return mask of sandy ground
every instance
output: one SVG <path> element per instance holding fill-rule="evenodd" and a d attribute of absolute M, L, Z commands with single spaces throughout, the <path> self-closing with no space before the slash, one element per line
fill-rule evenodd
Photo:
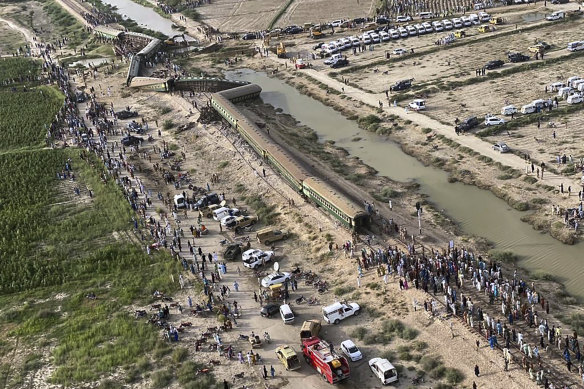
<path fill-rule="evenodd" d="M 197 8 L 197 12 L 201 15 L 201 21 L 215 28 L 222 32 L 238 32 L 257 31 L 266 29 L 271 21 L 282 7 L 286 4 L 286 0 L 274 0 L 270 1 L 254 0 L 217 0 L 209 4 Z"/>
<path fill-rule="evenodd" d="M 258 158 L 245 147 L 236 151 L 228 140 L 237 141 L 231 134 L 225 137 L 218 128 L 212 126 L 198 127 L 177 137 L 164 131 L 161 138 L 179 145 L 179 150 L 186 150 L 187 159 L 182 169 L 193 172 L 191 176 L 198 186 L 205 183 L 220 161 L 229 160 L 228 166 L 220 171 L 220 182 L 211 189 L 225 193 L 228 199 L 238 195 L 232 192 L 235 182 L 244 183 L 250 192 L 262 194 L 265 200 L 278 206 L 282 215 L 278 224 L 297 233 L 298 239 L 277 244 L 277 258 L 285 271 L 296 264 L 316 271 L 335 286 L 351 284 L 355 274 L 354 264 L 339 253 L 332 260 L 320 261 L 306 259 L 323 253 L 324 233 L 330 233 L 338 244 L 349 237 L 347 232 L 337 228 L 331 220 L 311 205 L 295 198 L 298 208 L 289 209 L 278 192 L 294 197 L 289 187 L 269 168 L 266 180 L 255 176 L 252 169 L 260 170 Z M 384 318 L 397 317 L 407 325 L 420 330 L 417 340 L 428 342 L 428 349 L 423 353 L 441 355 L 447 366 L 456 367 L 466 375 L 464 386 L 471 387 L 473 374 L 472 369 L 477 362 L 482 368 L 484 376 L 475 379 L 481 387 L 498 387 L 492 383 L 504 380 L 512 387 L 520 388 L 529 386 L 528 378 L 519 370 L 513 369 L 507 373 L 502 372 L 502 360 L 498 354 L 483 347 L 477 352 L 474 345 L 475 337 L 458 323 L 454 322 L 455 339 L 451 339 L 450 322 L 427 316 L 423 311 L 413 312 L 411 302 L 414 297 L 421 302 L 427 297 L 415 291 L 400 292 L 395 278 L 388 284 L 384 293 L 378 293 L 364 285 L 373 282 L 383 282 L 370 270 L 363 279 L 359 303 L 381 308 L 386 314 L 379 318 L 373 318 L 366 314 L 347 320 L 338 326 L 328 325 L 323 326 L 322 336 L 337 345 L 357 327 L 379 328 Z M 249 348 L 248 343 L 237 340 L 239 334 L 270 332 L 273 342 L 259 350 L 268 368 L 272 364 L 276 369 L 276 378 L 267 382 L 273 387 L 296 387 L 325 388 L 330 386 L 320 379 L 313 369 L 305 365 L 297 372 L 286 372 L 275 358 L 273 351 L 277 345 L 290 344 L 299 351 L 298 331 L 304 319 L 320 317 L 320 306 L 293 305 L 298 320 L 291 326 L 284 325 L 279 318 L 265 319 L 258 315 L 259 305 L 253 301 L 253 291 L 258 289 L 257 282 L 248 270 L 241 267 L 241 275 L 237 271 L 238 264 L 228 263 L 228 271 L 222 282 L 231 288 L 230 301 L 236 300 L 242 308 L 242 317 L 233 331 L 222 334 L 222 341 L 245 353 Z M 179 314 L 173 309 L 171 319 L 175 324 L 188 320 L 195 325 L 182 334 L 181 346 L 190 345 L 190 358 L 206 364 L 211 359 L 219 359 L 222 363 L 212 369 L 219 379 L 225 378 L 231 381 L 234 373 L 245 372 L 245 380 L 237 380 L 237 385 L 248 384 L 258 388 L 261 365 L 250 367 L 219 357 L 216 352 L 204 351 L 193 353 L 192 340 L 207 328 L 217 324 L 214 318 L 202 319 Z M 103 96 L 102 100 L 108 103 L 112 100 L 116 109 L 130 104 L 152 123 L 153 118 L 161 119 L 153 107 L 170 106 L 174 111 L 163 118 L 172 118 L 177 124 L 197 118 L 188 114 L 189 103 L 177 96 L 136 92 L 131 98 L 122 98 L 118 87 L 119 83 L 113 79 L 104 80 L 101 75 L 94 83 L 111 84 L 114 88 L 114 95 L 110 98 Z M 397 348 L 404 341 L 394 340 L 388 346 L 364 345 L 357 341 L 366 356 L 363 361 L 351 363 L 352 377 L 343 387 L 375 387 L 380 385 L 369 371 L 366 361 L 384 351 Z M 219 233 L 216 222 L 209 222 L 210 234 L 194 243 L 206 252 L 220 251 L 219 241 L 227 235 Z M 323 233 L 317 233 L 317 242 L 309 242 L 304 227 L 294 221 L 297 216 L 320 225 Z M 301 283 L 299 291 L 291 295 L 291 301 L 300 294 L 306 297 L 315 295 L 314 289 Z M 399 387 L 408 387 L 413 373 L 405 369 Z M 186 296 L 194 294 L 188 287 L 174 298 L 186 306 Z M 317 296 L 323 304 L 335 301 L 335 296 L 330 292 Z M 185 226 L 196 223 L 192 214 L 185 219 L 181 216 L 181 224 Z M 155 190 L 171 190 L 155 186 L 150 177 L 139 174 Z M 233 283 L 236 279 L 240 285 L 239 292 L 234 292 Z M 203 296 L 193 296 L 193 300 L 203 302 Z M 430 387 L 436 383 L 428 382 L 420 387 Z M 416 363 L 394 361 L 408 366 Z M 148 162 L 141 160 L 139 164 L 149 166 Z M 119 74 L 116 79 L 121 81 L 124 74 Z M 153 210 L 162 205 L 154 203 Z"/>
<path fill-rule="evenodd" d="M 9 20 L 0 17 L 0 36 L 2 37 L 0 41 L 0 56 L 11 56 L 19 47 L 23 47 L 29 40 L 19 29 L 17 25 Z"/>

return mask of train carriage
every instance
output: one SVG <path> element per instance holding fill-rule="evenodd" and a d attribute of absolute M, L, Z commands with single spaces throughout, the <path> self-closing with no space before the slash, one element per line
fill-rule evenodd
<path fill-rule="evenodd" d="M 361 207 L 348 199 L 327 183 L 315 177 L 307 177 L 303 183 L 303 192 L 306 196 L 319 205 L 345 226 L 351 229 L 358 229 L 366 226 L 369 222 L 370 216 L 364 211 L 364 207 Z"/>

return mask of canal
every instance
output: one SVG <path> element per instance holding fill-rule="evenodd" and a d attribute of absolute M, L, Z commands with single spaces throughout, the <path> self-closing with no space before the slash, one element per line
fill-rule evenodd
<path fill-rule="evenodd" d="M 464 233 L 483 237 L 494 243 L 495 249 L 513 252 L 521 257 L 520 265 L 530 271 L 540 271 L 557 277 L 565 286 L 569 293 L 580 298 L 584 296 L 584 291 L 581 287 L 584 277 L 584 268 L 580 263 L 583 257 L 582 244 L 572 245 L 565 245 L 546 234 L 536 231 L 529 225 L 520 221 L 522 213 L 513 209 L 505 202 L 486 190 L 460 183 L 449 183 L 447 173 L 434 167 L 425 166 L 414 158 L 404 153 L 397 144 L 385 138 L 358 128 L 356 121 L 350 121 L 333 109 L 299 92 L 294 88 L 275 78 L 270 78 L 264 73 L 246 69 L 226 73 L 226 78 L 247 81 L 258 84 L 262 87 L 261 97 L 264 102 L 282 110 L 316 131 L 321 141 L 332 140 L 351 154 L 377 170 L 380 174 L 401 182 L 414 181 L 420 184 L 420 191 L 428 195 L 430 200 L 438 209 L 442 209 L 459 224 Z M 356 136 L 361 138 L 358 142 L 352 141 Z"/>

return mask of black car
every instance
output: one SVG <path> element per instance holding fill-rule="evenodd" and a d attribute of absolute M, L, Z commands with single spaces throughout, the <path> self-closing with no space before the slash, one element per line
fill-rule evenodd
<path fill-rule="evenodd" d="M 220 202 L 219 196 L 215 193 L 211 193 L 201 197 L 195 204 L 193 208 L 197 210 L 211 204 L 219 204 Z"/>
<path fill-rule="evenodd" d="M 504 61 L 500 60 L 494 60 L 487 62 L 487 64 L 485 66 L 486 69 L 490 70 L 498 68 L 503 66 L 504 65 Z"/>
<path fill-rule="evenodd" d="M 139 116 L 137 111 L 123 110 L 121 111 L 116 112 L 116 117 L 119 119 L 126 119 Z"/>
<path fill-rule="evenodd" d="M 509 61 L 513 63 L 528 61 L 530 58 L 530 57 L 521 53 L 512 53 L 508 55 Z"/>
<path fill-rule="evenodd" d="M 319 50 L 321 49 L 325 42 L 321 42 L 317 44 L 313 47 L 313 50 Z"/>
<path fill-rule="evenodd" d="M 266 305 L 261 309 L 260 314 L 263 317 L 268 317 L 268 318 L 278 313 L 279 311 L 279 306 L 280 305 L 271 303 Z"/>
<path fill-rule="evenodd" d="M 349 61 L 345 58 L 340 58 L 334 62 L 330 65 L 332 69 L 333 68 L 339 68 L 345 66 L 349 64 Z"/>
<path fill-rule="evenodd" d="M 127 146 L 139 145 L 144 140 L 142 137 L 138 137 L 131 135 L 130 135 L 122 138 L 121 141 L 122 145 Z"/>
<path fill-rule="evenodd" d="M 569 2 L 569 0 L 552 0 L 551 3 L 555 5 L 556 4 L 565 4 Z"/>
<path fill-rule="evenodd" d="M 289 34 L 297 34 L 303 32 L 303 30 L 301 27 L 297 26 L 291 26 L 284 29 L 284 33 Z"/>
<path fill-rule="evenodd" d="M 242 36 L 243 41 L 244 40 L 253 40 L 257 38 L 255 33 L 247 33 Z"/>
<path fill-rule="evenodd" d="M 410 88 L 412 84 L 412 80 L 410 79 L 406 79 L 408 80 L 402 80 L 398 81 L 394 84 L 390 86 L 390 91 L 400 91 L 405 90 Z"/>
<path fill-rule="evenodd" d="M 224 253 L 224 258 L 228 260 L 234 260 L 240 256 L 242 251 L 241 252 L 241 248 L 239 244 L 230 244 L 226 249 Z"/>
<path fill-rule="evenodd" d="M 390 19 L 389 18 L 384 16 L 381 16 L 377 18 L 376 22 L 379 24 L 388 24 L 390 23 Z"/>
<path fill-rule="evenodd" d="M 475 127 L 479 124 L 477 117 L 472 116 L 459 123 L 455 126 L 455 130 L 458 132 L 465 132 L 470 130 Z"/>
<path fill-rule="evenodd" d="M 367 20 L 364 18 L 357 18 L 353 19 L 353 21 L 355 24 L 360 24 L 365 22 Z"/>

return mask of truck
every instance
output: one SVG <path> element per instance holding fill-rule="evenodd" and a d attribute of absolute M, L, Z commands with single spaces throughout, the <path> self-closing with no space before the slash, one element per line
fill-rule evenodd
<path fill-rule="evenodd" d="M 332 348 L 329 343 L 316 337 L 312 337 L 302 342 L 302 349 L 305 360 L 309 365 L 316 369 L 323 379 L 331 384 L 336 384 L 350 377 L 350 370 L 348 362 L 346 358 L 336 353 Z"/>
<path fill-rule="evenodd" d="M 281 41 L 277 47 L 277 57 L 280 58 L 287 58 L 287 55 L 284 43 L 282 42 Z"/>

